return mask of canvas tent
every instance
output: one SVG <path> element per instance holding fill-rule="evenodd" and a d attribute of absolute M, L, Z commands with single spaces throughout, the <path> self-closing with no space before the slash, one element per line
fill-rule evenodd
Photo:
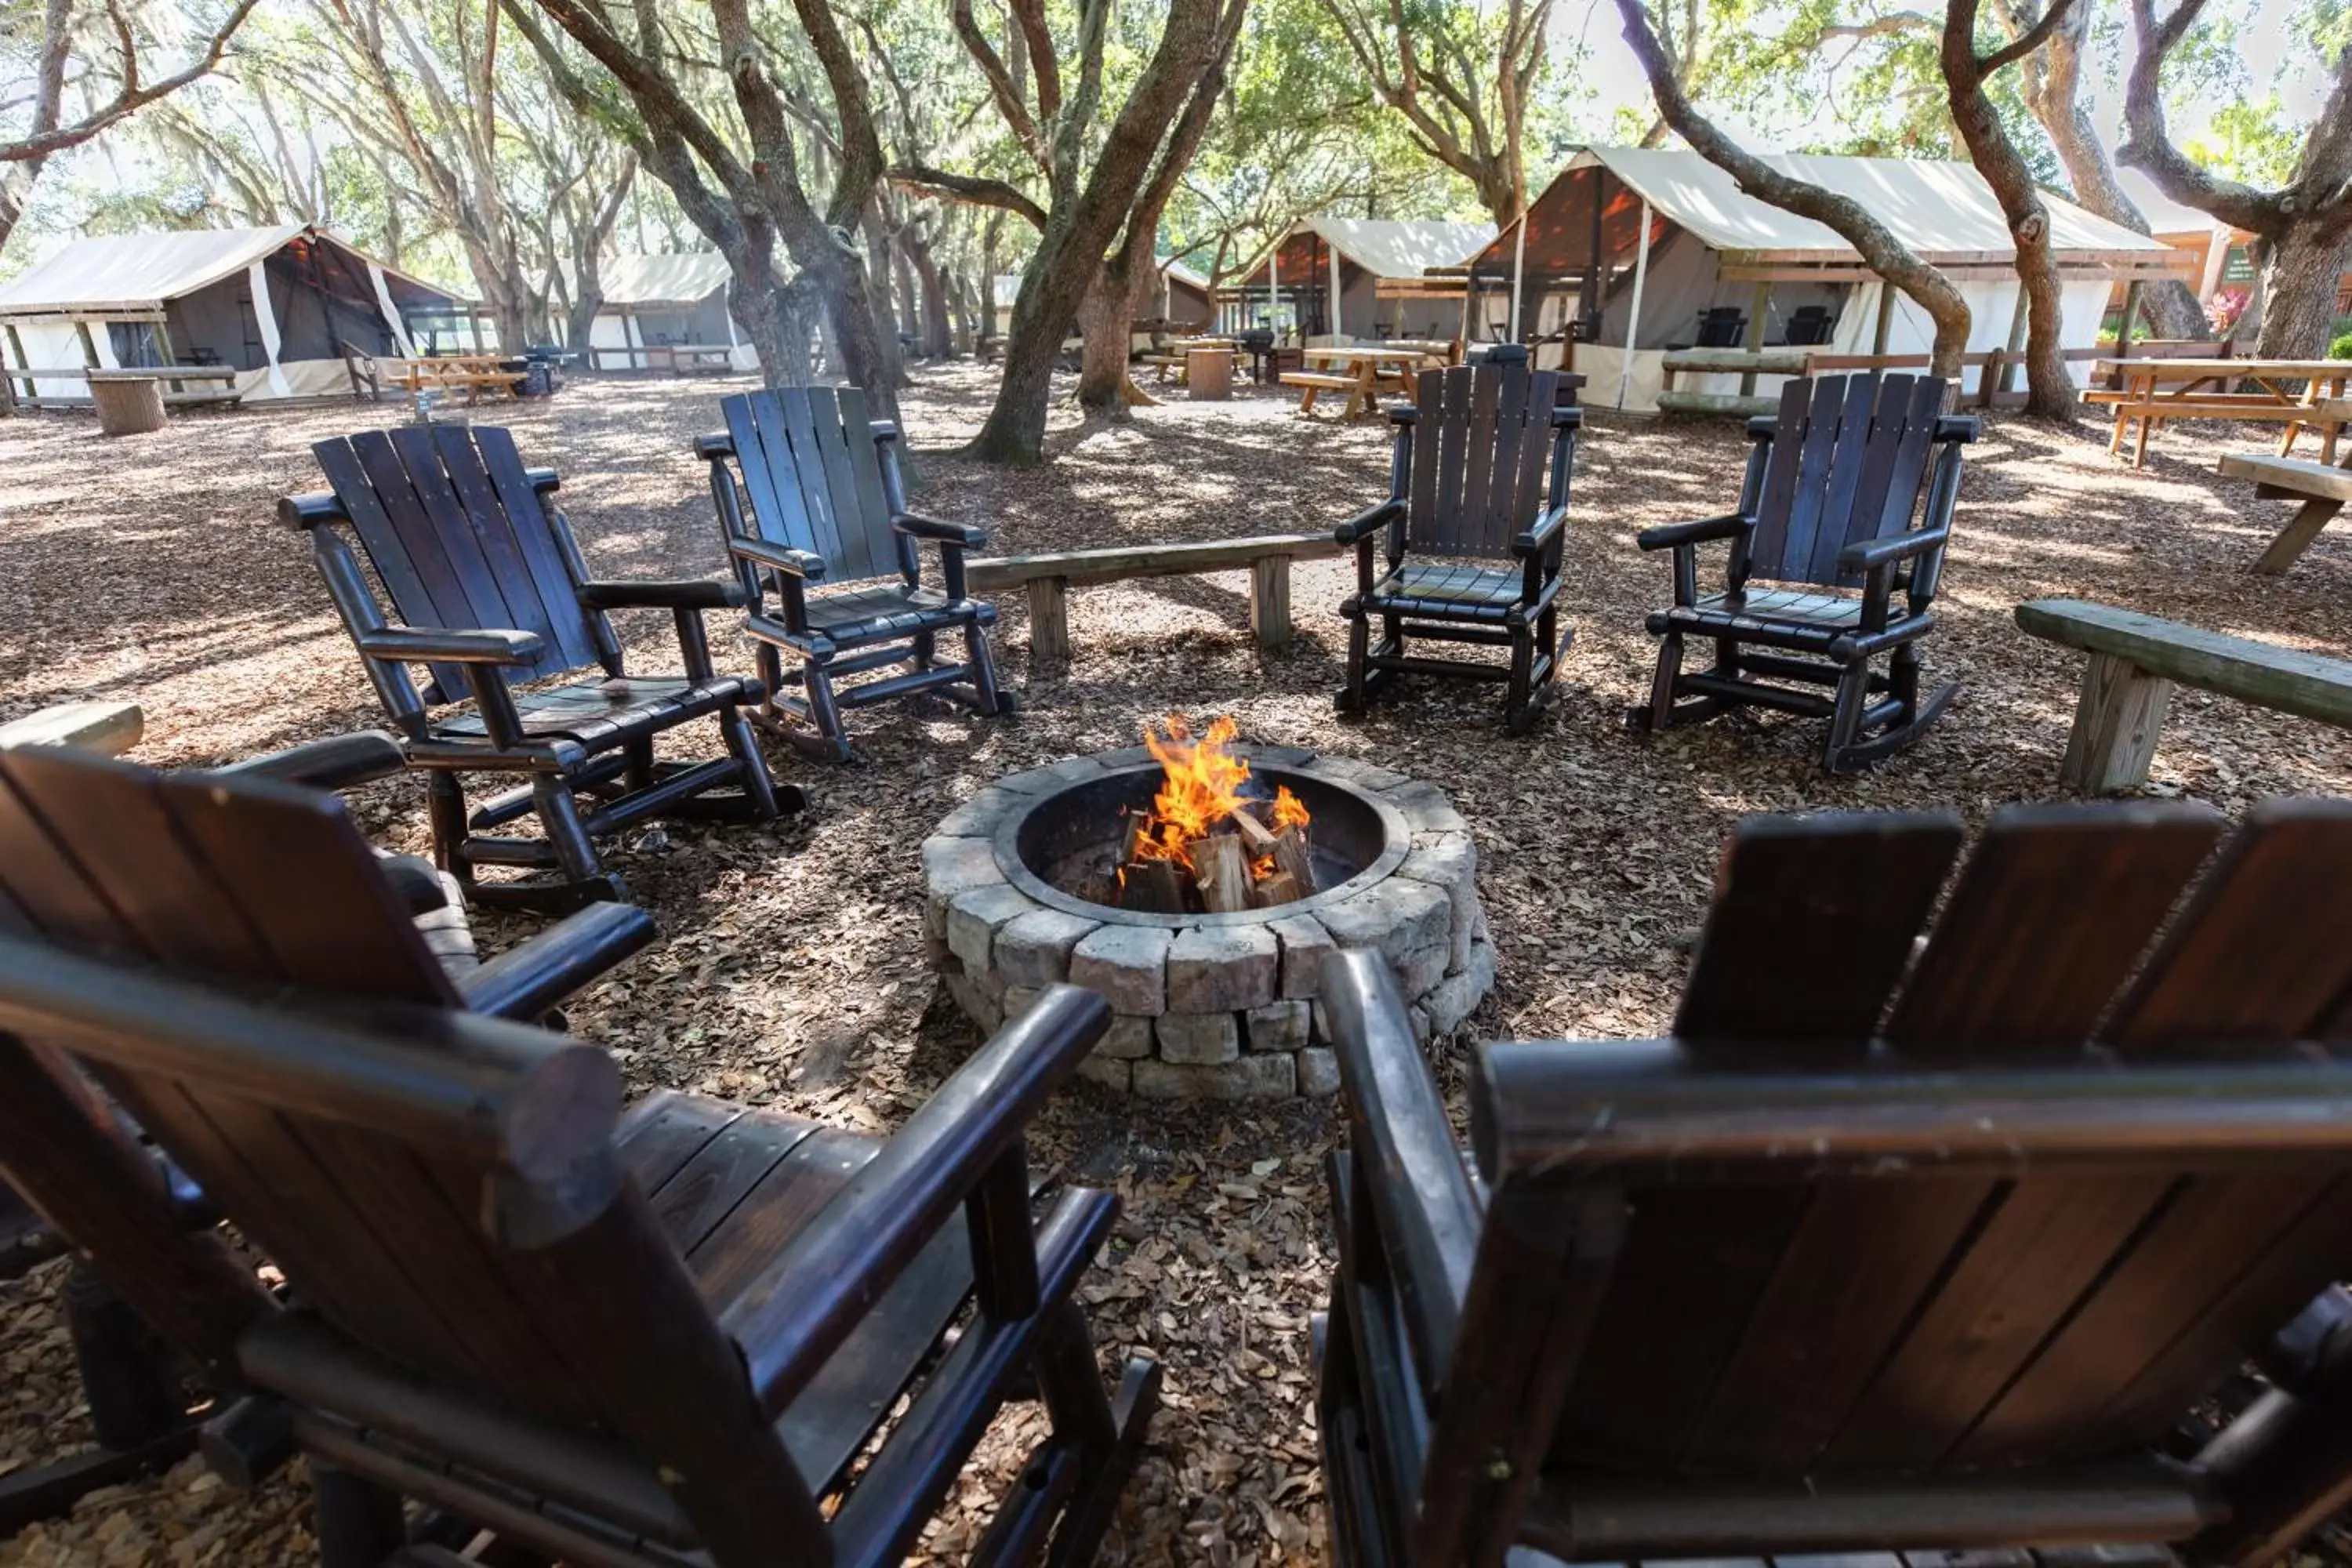
<path fill-rule="evenodd" d="M 1912 301 L 1883 285 L 1834 230 L 1745 194 L 1727 173 L 1690 150 L 1591 147 L 1579 153 L 1517 223 L 1470 261 L 1472 335 L 1537 341 L 1543 363 L 1569 358 L 1591 379 L 1587 401 L 1633 409 L 1655 408 L 1666 351 L 1695 342 L 1701 311 L 1727 308 L 1747 317 L 1742 348 L 1780 344 L 1795 312 L 1811 305 L 1834 320 L 1823 353 L 1922 354 L 1932 346 L 1933 322 Z M 1954 162 L 1770 153 L 1767 163 L 1853 197 L 1958 285 L 1972 310 L 1971 353 L 2006 346 L 2017 323 L 2019 291 L 2011 238 L 1991 190 L 1969 164 Z M 2056 196 L 2047 196 L 2063 291 L 2063 343 L 2070 348 L 2095 347 L 2112 279 L 2177 275 L 2185 260 L 2158 241 L 2113 224 Z M 1737 391 L 1735 376 L 1677 384 L 1678 391 Z"/>
<path fill-rule="evenodd" d="M 173 231 L 88 237 L 73 242 L 0 289 L 0 338 L 11 373 L 137 367 L 170 363 L 215 364 L 240 371 L 234 390 L 249 401 L 356 392 L 344 347 L 367 355 L 413 353 L 409 317 L 466 310 L 452 293 L 382 264 L 320 228 L 295 225 L 236 230 Z M 47 402 L 87 397 L 89 385 L 79 374 L 30 376 L 31 398 Z M 11 374 L 21 393 L 29 378 Z"/>
<path fill-rule="evenodd" d="M 1259 266 L 1225 294 L 1236 328 L 1255 324 L 1262 314 L 1281 316 L 1286 303 L 1306 335 L 1366 339 L 1451 337 L 1458 334 L 1464 284 L 1458 276 L 1432 276 L 1432 268 L 1458 275 L 1463 264 L 1495 238 L 1491 224 L 1365 219 L 1317 216 L 1297 222 Z"/>
<path fill-rule="evenodd" d="M 725 259 L 713 252 L 669 254 L 622 254 L 604 263 L 599 270 L 604 297 L 591 327 L 587 353 L 592 369 L 641 370 L 672 368 L 678 361 L 677 350 L 727 351 L 728 368 L 749 371 L 758 365 L 755 348 L 741 341 L 729 307 L 730 274 Z"/>

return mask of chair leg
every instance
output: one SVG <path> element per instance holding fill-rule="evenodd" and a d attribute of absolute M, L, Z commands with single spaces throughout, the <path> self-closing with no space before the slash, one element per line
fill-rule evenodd
<path fill-rule="evenodd" d="M 1857 658 L 1848 664 L 1838 681 L 1822 756 L 1822 768 L 1833 773 L 1847 771 L 1853 766 L 1849 754 L 1857 739 L 1861 720 L 1869 699 L 1867 660 Z"/>
<path fill-rule="evenodd" d="M 377 1568 L 406 1544 L 402 1499 L 377 1485 L 312 1457 L 310 1465 L 320 1568 Z"/>
<path fill-rule="evenodd" d="M 818 735 L 831 752 L 841 760 L 847 760 L 850 754 L 849 745 L 834 694 L 831 676 L 820 663 L 811 661 L 803 666 L 803 679 L 808 697 L 809 717 Z"/>
<path fill-rule="evenodd" d="M 626 900 L 626 888 L 618 875 L 604 868 L 583 824 L 569 780 L 554 775 L 535 776 L 530 785 L 535 812 L 564 879 L 547 884 L 520 883 L 514 888 L 511 900 L 551 913 L 570 911 L 597 901 Z"/>
<path fill-rule="evenodd" d="M 464 851 L 469 834 L 463 788 L 456 773 L 436 770 L 427 778 L 427 804 L 435 847 L 435 859 L 438 868 L 453 876 L 464 889 L 474 881 L 473 868 Z"/>
<path fill-rule="evenodd" d="M 1346 685 L 1338 697 L 1336 706 L 1343 713 L 1362 713 L 1368 706 L 1367 664 L 1370 648 L 1370 624 L 1368 616 L 1358 615 L 1349 619 Z"/>
<path fill-rule="evenodd" d="M 1531 700 L 1531 682 L 1535 652 L 1533 629 L 1522 625 L 1512 628 L 1510 672 L 1507 689 L 1506 724 L 1507 731 L 1513 734 L 1524 733 L 1532 724 L 1536 716 Z"/>
<path fill-rule="evenodd" d="M 631 793 L 651 787 L 656 780 L 652 742 L 650 737 L 639 737 L 624 742 L 625 788 Z"/>
<path fill-rule="evenodd" d="M 1115 1402 L 1104 1394 L 1083 1310 L 1067 1299 L 1049 1306 L 1034 1363 L 1044 1400 L 1053 1424 L 1055 1446 L 1074 1448 L 1078 1466 L 1072 1501 L 1055 1536 L 1048 1561 L 1055 1568 L 1082 1568 L 1093 1563 L 1120 1494 L 1140 1452 L 1157 1401 L 1161 1370 L 1157 1363 L 1133 1358 L 1125 1368 Z"/>
<path fill-rule="evenodd" d="M 805 807 L 806 795 L 797 784 L 775 783 L 745 712 L 739 707 L 729 707 L 718 716 L 725 746 L 735 761 L 750 818 L 768 821 L 783 813 L 796 812 Z"/>
<path fill-rule="evenodd" d="M 1676 683 L 1685 652 L 1683 635 L 1678 632 L 1670 632 L 1663 638 L 1648 707 L 1633 709 L 1627 716 L 1635 727 L 1662 733 L 1672 724 Z"/>
<path fill-rule="evenodd" d="M 963 633 L 979 710 L 983 716 L 994 716 L 1012 711 L 1013 705 L 999 686 L 992 651 L 988 643 L 985 628 L 975 620 L 967 624 Z M 927 647 L 933 634 L 925 633 L 918 640 L 919 650 Z M 929 656 L 919 655 L 919 662 L 928 666 Z"/>

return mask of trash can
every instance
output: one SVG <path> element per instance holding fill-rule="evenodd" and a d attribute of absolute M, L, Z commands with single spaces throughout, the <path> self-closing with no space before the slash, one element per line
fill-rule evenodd
<path fill-rule="evenodd" d="M 144 375 L 110 375 L 102 372 L 91 372 L 89 382 L 102 434 L 115 436 L 150 432 L 163 428 L 167 421 L 161 379 Z"/>

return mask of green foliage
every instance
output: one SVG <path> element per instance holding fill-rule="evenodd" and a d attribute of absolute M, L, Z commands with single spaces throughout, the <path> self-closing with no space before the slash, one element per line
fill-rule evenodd
<path fill-rule="evenodd" d="M 2336 319 L 2326 357 L 2331 359 L 2352 360 L 2352 315 Z"/>
<path fill-rule="evenodd" d="M 2205 134 L 2184 142 L 2182 150 L 2188 156 L 2221 175 L 2259 187 L 2273 188 L 2290 182 L 2300 161 L 2307 128 L 2288 114 L 2275 90 L 2258 101 L 2233 100 L 2213 110 Z"/>

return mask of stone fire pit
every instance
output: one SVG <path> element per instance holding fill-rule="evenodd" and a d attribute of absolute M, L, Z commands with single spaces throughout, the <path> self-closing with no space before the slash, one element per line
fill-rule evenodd
<path fill-rule="evenodd" d="M 1125 829 L 1120 809 L 1150 805 L 1160 766 L 1142 746 L 1075 759 L 1002 779 L 944 819 L 923 846 L 927 931 L 933 959 L 961 1009 L 985 1030 L 1023 1009 L 1043 985 L 1065 980 L 1099 991 L 1112 1005 L 1117 1021 L 1084 1069 L 1088 1078 L 1145 1097 L 1234 1099 L 1332 1094 L 1339 1085 L 1318 996 L 1321 961 L 1337 947 L 1378 950 L 1391 962 L 1422 1041 L 1457 1026 L 1492 986 L 1496 963 L 1475 889 L 1475 849 L 1466 825 L 1435 785 L 1357 761 L 1285 747 L 1237 745 L 1258 782 L 1288 786 L 1311 808 L 1318 893 L 1293 903 L 1227 913 L 1165 914 L 1109 907 L 1070 891 L 1108 865 Z"/>

